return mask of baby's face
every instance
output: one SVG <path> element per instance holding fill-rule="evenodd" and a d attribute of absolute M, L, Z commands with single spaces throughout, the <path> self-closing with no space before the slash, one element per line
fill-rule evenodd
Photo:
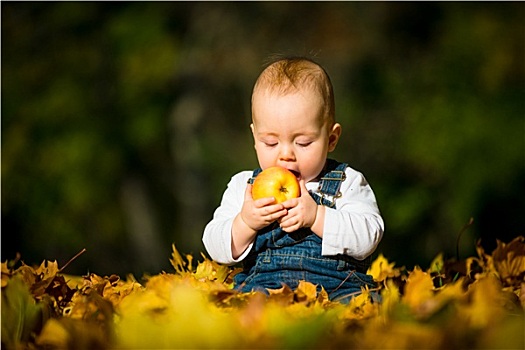
<path fill-rule="evenodd" d="M 323 116 L 323 101 L 318 95 L 310 91 L 300 91 L 282 95 L 276 93 L 258 92 L 254 96 L 252 108 L 253 120 L 252 128 L 258 160 L 261 168 L 265 169 L 272 166 L 281 166 L 290 170 L 307 182 L 316 178 L 322 170 L 326 162 L 327 154 L 335 148 L 341 131 L 340 124 L 329 125 Z"/>

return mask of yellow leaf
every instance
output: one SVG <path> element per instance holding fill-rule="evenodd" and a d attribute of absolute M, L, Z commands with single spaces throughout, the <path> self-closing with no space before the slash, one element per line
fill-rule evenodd
<path fill-rule="evenodd" d="M 67 349 L 70 338 L 69 334 L 62 324 L 58 319 L 54 319 L 52 318 L 47 321 L 42 330 L 36 341 L 36 344 L 42 347 L 46 348 Z"/>
<path fill-rule="evenodd" d="M 116 283 L 112 284 L 107 283 L 103 291 L 103 297 L 111 302 L 113 306 L 117 306 L 123 299 L 134 292 L 142 289 L 142 286 L 133 279 L 129 279 L 126 281 L 118 280 Z"/>
<path fill-rule="evenodd" d="M 50 319 L 44 326 L 42 331 L 36 340 L 36 344 L 41 348 L 48 349 L 103 349 L 108 348 L 109 341 L 108 336 L 100 326 L 99 324 L 92 322 L 87 322 L 84 320 L 64 318 L 58 319 Z"/>
<path fill-rule="evenodd" d="M 316 285 L 306 281 L 300 281 L 298 286 L 295 292 L 296 298 L 298 302 L 311 302 L 316 300 L 317 296 L 317 292 Z"/>
<path fill-rule="evenodd" d="M 465 279 L 461 278 L 454 282 L 446 284 L 443 288 L 440 289 L 438 294 L 436 295 L 436 299 L 440 300 L 443 303 L 449 300 L 463 300 L 466 296 L 463 285 Z"/>
<path fill-rule="evenodd" d="M 519 285 L 524 280 L 525 274 L 525 237 L 521 236 L 516 238 L 508 244 L 506 244 L 498 240 L 496 249 L 492 253 L 494 267 L 498 273 L 502 281 L 507 285 L 512 286 L 516 284 Z"/>
<path fill-rule="evenodd" d="M 170 260 L 171 263 L 174 268 L 178 274 L 185 274 L 189 271 L 186 268 L 187 264 L 183 259 L 182 257 L 176 248 L 174 244 L 172 244 L 172 256 Z"/>
<path fill-rule="evenodd" d="M 495 270 L 493 262 L 492 256 L 485 253 L 484 249 L 482 246 L 480 241 L 479 240 L 476 246 L 476 250 L 479 257 L 478 261 L 480 265 L 486 273 L 495 273 Z"/>
<path fill-rule="evenodd" d="M 201 280 L 217 281 L 221 283 L 225 281 L 228 276 L 230 270 L 228 266 L 224 266 L 219 264 L 214 261 L 207 259 L 203 260 L 205 261 L 200 262 L 197 266 L 194 276 L 196 279 Z"/>
<path fill-rule="evenodd" d="M 275 302 L 281 305 L 285 305 L 292 304 L 294 300 L 294 293 L 288 285 L 284 284 L 283 284 L 281 288 L 277 289 L 271 289 L 267 288 L 267 290 L 269 294 L 269 301 Z"/>
<path fill-rule="evenodd" d="M 481 272 L 476 270 L 481 266 L 481 264 L 480 259 L 475 257 L 470 257 L 465 259 L 465 264 L 467 269 L 466 274 L 468 276 L 474 279 L 476 278 L 477 273 Z"/>
<path fill-rule="evenodd" d="M 393 281 L 388 280 L 386 284 L 386 288 L 381 291 L 381 312 L 382 316 L 386 319 L 390 315 L 391 315 L 395 308 L 400 302 L 400 293 L 399 288 L 395 285 Z"/>
<path fill-rule="evenodd" d="M 366 328 L 363 335 L 358 340 L 361 345 L 355 348 L 362 349 L 422 349 L 426 350 L 435 349 L 448 349 L 450 346 L 437 330 L 428 325 L 406 322 L 391 322 L 386 324 L 380 324 L 376 327 L 370 327 Z"/>
<path fill-rule="evenodd" d="M 212 275 L 214 271 L 213 265 L 212 265 L 211 261 L 207 260 L 204 261 L 198 264 L 195 272 L 194 277 L 198 279 L 216 279 Z"/>
<path fill-rule="evenodd" d="M 405 288 L 404 292 L 403 301 L 407 304 L 413 309 L 415 309 L 421 304 L 432 297 L 434 288 L 432 280 L 429 274 L 422 271 L 419 267 L 415 267 L 413 271 L 409 274 Z"/>
<path fill-rule="evenodd" d="M 368 289 L 364 289 L 362 293 L 352 298 L 347 307 L 346 306 L 345 318 L 350 319 L 365 319 L 373 317 L 378 314 L 378 308 L 379 304 L 375 303 L 372 303 L 370 293 Z"/>
<path fill-rule="evenodd" d="M 37 275 L 41 275 L 41 279 L 43 280 L 47 278 L 53 277 L 57 274 L 59 270 L 57 261 L 53 261 L 43 261 L 39 268 L 38 267 L 35 271 Z"/>
<path fill-rule="evenodd" d="M 155 292 L 158 295 L 167 300 L 170 296 L 170 291 L 177 282 L 181 280 L 181 277 L 177 275 L 165 273 L 162 273 L 157 275 L 150 277 L 146 283 L 145 288 L 147 290 Z"/>
<path fill-rule="evenodd" d="M 316 305 L 318 305 L 322 307 L 325 307 L 331 303 L 329 296 L 325 289 L 322 287 L 321 286 L 321 290 L 318 294 L 316 302 Z"/>
<path fill-rule="evenodd" d="M 479 329 L 497 324 L 506 313 L 504 306 L 509 302 L 509 295 L 501 291 L 501 285 L 494 275 L 486 275 L 469 286 L 468 294 L 470 303 L 462 309 L 471 327 Z"/>
<path fill-rule="evenodd" d="M 7 265 L 7 262 L 3 262 L 2 264 L 1 262 L 1 275 L 0 273 L 1 279 L 1 287 L 4 288 L 7 284 L 11 275 L 11 273 Z"/>
<path fill-rule="evenodd" d="M 387 259 L 382 255 L 384 254 L 380 254 L 374 261 L 366 273 L 374 277 L 374 281 L 379 282 L 383 281 L 389 277 L 396 277 L 400 274 L 398 270 L 394 269 L 395 263 L 389 263 Z"/>
<path fill-rule="evenodd" d="M 148 290 L 138 293 L 127 298 L 122 302 L 120 310 L 120 318 L 116 328 L 117 341 L 116 348 L 127 349 L 190 349 L 213 348 L 233 348 L 238 347 L 236 341 L 244 334 L 238 331 L 234 318 L 208 301 L 207 295 L 195 289 L 187 283 L 176 283 L 164 285 L 165 290 L 154 293 Z M 155 296 L 157 293 L 169 297 L 166 301 Z M 156 285 L 157 289 L 161 285 Z"/>

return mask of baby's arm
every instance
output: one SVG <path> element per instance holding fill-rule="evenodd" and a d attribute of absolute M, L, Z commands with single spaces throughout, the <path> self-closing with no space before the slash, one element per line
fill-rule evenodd
<path fill-rule="evenodd" d="M 384 229 L 384 223 L 379 211 L 373 191 L 362 174 L 347 167 L 347 179 L 342 184 L 341 188 L 342 196 L 336 201 L 337 209 L 325 207 L 325 218 L 323 234 L 322 255 L 326 256 L 330 255 L 345 254 L 361 260 L 373 253 L 382 238 Z"/>
<path fill-rule="evenodd" d="M 238 261 L 232 257 L 232 233 L 233 221 L 242 208 L 246 183 L 251 175 L 252 171 L 246 171 L 234 175 L 230 180 L 225 191 L 222 196 L 220 204 L 214 212 L 212 220 L 206 225 L 203 234 L 202 240 L 207 252 L 213 260 L 223 264 L 232 264 Z"/>
<path fill-rule="evenodd" d="M 282 204 L 275 204 L 275 198 L 271 197 L 254 200 L 251 193 L 252 185 L 248 184 L 246 187 L 243 205 L 239 214 L 237 214 L 233 221 L 231 233 L 232 237 L 231 246 L 232 244 L 232 256 L 235 260 L 245 251 L 254 240 L 256 235 L 257 231 L 267 226 L 287 213 L 287 211 Z"/>

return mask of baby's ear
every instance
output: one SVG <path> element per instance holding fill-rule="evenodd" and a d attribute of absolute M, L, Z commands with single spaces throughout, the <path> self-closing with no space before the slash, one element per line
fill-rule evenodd
<path fill-rule="evenodd" d="M 254 142 L 254 147 L 256 150 L 255 134 L 254 124 L 252 122 L 250 125 L 250 129 L 251 129 Z"/>
<path fill-rule="evenodd" d="M 328 151 L 331 152 L 334 150 L 337 144 L 340 137 L 342 131 L 342 127 L 339 123 L 335 123 L 332 127 L 332 128 L 329 135 L 329 144 Z"/>

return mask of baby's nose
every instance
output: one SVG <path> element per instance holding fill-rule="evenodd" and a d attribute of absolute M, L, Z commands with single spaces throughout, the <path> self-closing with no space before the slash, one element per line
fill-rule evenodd
<path fill-rule="evenodd" d="M 291 161 L 295 160 L 295 155 L 292 147 L 285 145 L 284 145 L 280 148 L 280 152 L 279 154 L 280 160 Z"/>

